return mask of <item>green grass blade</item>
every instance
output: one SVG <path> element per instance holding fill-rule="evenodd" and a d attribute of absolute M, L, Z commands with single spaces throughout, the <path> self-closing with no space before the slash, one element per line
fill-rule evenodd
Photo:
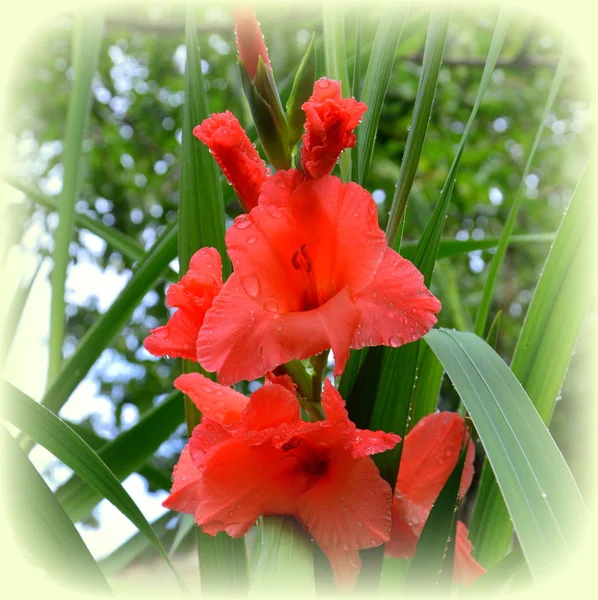
<path fill-rule="evenodd" d="M 433 11 L 430 17 L 428 34 L 426 40 L 422 68 L 415 101 L 410 129 L 408 134 L 403 158 L 394 194 L 386 231 L 389 245 L 393 246 L 396 238 L 402 216 L 406 207 L 409 195 L 418 166 L 429 122 L 445 45 L 450 17 L 450 10 L 437 8 Z"/>
<path fill-rule="evenodd" d="M 130 280 L 108 311 L 99 317 L 80 342 L 75 353 L 65 362 L 42 399 L 42 404 L 52 411 L 57 413 L 106 347 L 127 322 L 144 295 L 151 289 L 176 255 L 177 237 L 177 224 L 169 225 L 145 257 L 137 266 Z"/>
<path fill-rule="evenodd" d="M 350 97 L 350 83 L 347 60 L 345 33 L 345 8 L 332 3 L 322 3 L 322 12 L 324 47 L 326 76 L 331 79 L 340 81 L 342 86 L 342 97 Z M 351 180 L 351 150 L 346 148 L 341 155 L 339 163 L 341 178 L 345 183 Z"/>
<path fill-rule="evenodd" d="M 5 482 L 7 491 L 5 505 L 10 523 L 36 561 L 53 577 L 77 584 L 81 588 L 95 591 L 109 592 L 110 588 L 96 562 L 74 526 L 40 475 L 13 438 L 7 432 L 4 428 L 0 428 L 3 449 L 3 453 L 9 460 L 11 467 L 5 471 Z"/>
<path fill-rule="evenodd" d="M 103 30 L 103 17 L 97 14 L 87 15 L 75 17 L 73 36 L 73 49 L 74 83 L 69 99 L 63 155 L 63 187 L 58 208 L 59 223 L 54 237 L 53 268 L 51 278 L 51 301 L 48 382 L 52 381 L 59 369 L 62 361 L 62 349 L 65 327 L 65 302 L 64 297 L 67 268 L 69 261 L 69 246 L 72 239 L 76 197 L 78 185 L 81 179 L 81 156 L 84 137 L 91 106 L 91 81 L 97 69 Z"/>
<path fill-rule="evenodd" d="M 441 386 L 444 371 L 442 366 L 434 354 L 426 344 L 420 345 L 420 355 L 418 361 L 417 377 L 411 400 L 410 418 L 407 425 L 407 433 L 425 416 L 434 412 L 436 408 Z"/>
<path fill-rule="evenodd" d="M 502 359 L 480 338 L 470 333 L 443 329 L 430 331 L 424 338 L 440 360 L 466 408 L 475 426 L 499 485 L 532 575 L 535 579 L 540 580 L 562 567 L 563 561 L 570 558 L 588 517 L 581 495 L 570 471 L 552 437 L 522 386 Z"/>
<path fill-rule="evenodd" d="M 458 461 L 434 503 L 424 526 L 408 571 L 406 581 L 406 589 L 446 591 L 450 590 L 452 581 L 457 519 L 456 514 L 459 501 L 459 488 L 465 462 L 467 445 L 461 452 Z"/>
<path fill-rule="evenodd" d="M 559 61 L 546 101 L 537 131 L 524 168 L 523 173 L 508 216 L 495 253 L 490 263 L 481 299 L 476 316 L 475 333 L 480 336 L 484 335 L 491 302 L 500 269 L 504 259 L 511 235 L 515 226 L 517 217 L 524 194 L 525 188 L 525 180 L 529 172 L 545 126 L 548 115 L 551 109 L 567 69 L 568 59 L 568 53 L 564 51 Z"/>
<path fill-rule="evenodd" d="M 444 258 L 448 258 L 477 250 L 485 250 L 497 247 L 500 238 L 492 237 L 479 240 L 466 240 L 442 239 L 438 247 L 437 260 Z M 525 234 L 511 236 L 510 244 L 553 243 L 556 233 Z M 406 241 L 401 243 L 401 255 L 409 260 L 413 260 L 415 249 L 418 243 L 414 241 Z"/>
<path fill-rule="evenodd" d="M 157 489 L 170 490 L 172 482 L 171 481 L 171 474 L 149 462 L 146 463 L 134 470 L 140 475 L 145 478 L 152 487 Z M 81 437 L 92 449 L 98 453 L 102 447 L 112 442 L 98 435 L 88 427 L 63 419 L 71 429 Z"/>
<path fill-rule="evenodd" d="M 0 366 L 3 365 L 6 357 L 9 353 L 27 301 L 34 283 L 38 275 L 43 262 L 43 257 L 38 263 L 34 273 L 28 281 L 21 281 L 21 284 L 9 302 L 8 306 L 1 316 L 0 338 Z"/>
<path fill-rule="evenodd" d="M 178 525 L 176 534 L 168 553 L 171 558 L 173 557 L 176 551 L 182 542 L 187 536 L 196 526 L 194 516 L 190 514 L 182 514 Z"/>
<path fill-rule="evenodd" d="M 473 594 L 497 592 L 521 569 L 526 567 L 525 559 L 520 546 L 515 548 L 495 566 L 484 574 L 469 587 L 465 591 L 466 594 Z"/>
<path fill-rule="evenodd" d="M 175 390 L 161 403 L 144 414 L 138 423 L 101 447 L 96 453 L 119 481 L 123 481 L 127 476 L 141 468 L 145 462 L 184 420 L 184 407 L 182 394 Z M 85 518 L 102 498 L 99 492 L 75 475 L 56 490 L 56 496 L 72 519 L 77 521 Z"/>
<path fill-rule="evenodd" d="M 187 54 L 185 74 L 185 102 L 183 109 L 182 165 L 179 216 L 180 229 L 178 249 L 181 275 L 187 271 L 191 256 L 201 247 L 210 246 L 218 249 L 223 260 L 223 277 L 227 278 L 231 270 L 224 239 L 225 227 L 224 207 L 217 166 L 207 147 L 193 136 L 193 128 L 209 116 L 209 106 L 204 83 L 194 8 L 188 8 L 185 28 Z M 245 539 L 234 539 L 223 533 L 210 537 L 197 528 L 200 575 L 204 593 L 239 592 L 246 588 L 247 583 Z M 189 437 L 201 418 L 201 414 L 189 399 L 185 397 L 185 411 Z M 183 360 L 183 372 L 202 371 L 198 364 Z"/>
<path fill-rule="evenodd" d="M 49 451 L 70 468 L 126 516 L 149 540 L 168 564 L 177 578 L 179 578 L 163 547 L 140 510 L 115 476 L 97 454 L 65 423 L 54 414 L 9 384 L 3 383 L 5 401 L 2 402 L 2 417 Z"/>
<path fill-rule="evenodd" d="M 465 128 L 454 159 L 439 198 L 432 215 L 410 259 L 420 270 L 424 275 L 426 286 L 430 283 L 438 254 L 438 250 L 455 183 L 462 156 L 480 105 L 491 79 L 492 73 L 501 50 L 509 23 L 509 20 L 502 11 L 498 18 L 474 104 Z"/>
<path fill-rule="evenodd" d="M 287 516 L 265 516 L 262 522 L 262 543 L 259 557 L 251 588 L 252 593 L 278 592 L 282 589 L 291 590 L 302 597 L 313 597 L 315 593 L 313 548 L 310 538 L 293 517 Z"/>
<path fill-rule="evenodd" d="M 127 567 L 133 562 L 145 551 L 150 548 L 150 544 L 146 536 L 138 532 L 130 538 L 108 556 L 98 562 L 100 568 L 107 577 L 115 576 Z M 168 511 L 152 523 L 151 526 L 157 538 L 162 539 L 168 531 L 166 525 L 178 514 L 173 511 Z"/>
<path fill-rule="evenodd" d="M 356 149 L 354 153 L 354 160 L 357 164 L 357 177 L 353 179 L 362 186 L 366 187 L 383 102 L 390 82 L 396 52 L 408 10 L 399 11 L 396 6 L 389 6 L 383 9 L 381 15 L 364 80 L 363 89 L 361 100 L 367 104 L 368 108 L 357 131 Z M 359 65 L 360 60 L 355 60 L 355 66 Z M 358 75 L 358 70 L 354 80 Z"/>
<path fill-rule="evenodd" d="M 587 282 L 587 267 L 591 252 L 591 244 L 596 216 L 590 179 L 594 170 L 587 165 L 584 174 L 577 188 L 550 252 L 524 322 L 511 365 L 513 372 L 525 389 L 545 423 L 549 424 L 584 317 L 595 292 Z M 508 517 L 508 513 L 489 467 L 485 464 L 480 487 L 480 492 L 472 518 L 471 534 L 478 559 L 489 567 L 497 563 L 507 552 L 512 535 L 512 526 Z"/>
<path fill-rule="evenodd" d="M 125 256 L 136 261 L 142 259 L 145 253 L 142 245 L 132 238 L 116 229 L 86 215 L 75 212 L 73 217 L 75 226 L 82 229 L 85 229 L 101 238 L 112 248 L 120 252 Z M 2 177 L 7 184 L 25 194 L 29 199 L 52 212 L 57 212 L 59 203 L 53 198 L 44 194 L 39 190 L 33 186 L 22 183 L 10 175 L 6 175 Z"/>

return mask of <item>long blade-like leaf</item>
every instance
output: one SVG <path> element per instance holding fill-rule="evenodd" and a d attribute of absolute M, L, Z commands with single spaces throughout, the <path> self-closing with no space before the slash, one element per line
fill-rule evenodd
<path fill-rule="evenodd" d="M 127 322 L 144 295 L 150 290 L 169 264 L 176 257 L 177 229 L 176 224 L 168 227 L 163 233 L 145 257 L 137 266 L 130 280 L 107 312 L 100 316 L 94 324 L 87 332 L 79 344 L 75 353 L 65 362 L 42 399 L 42 404 L 54 412 L 60 409 L 106 347 Z"/>
<path fill-rule="evenodd" d="M 139 469 L 184 419 L 184 407 L 182 394 L 175 390 L 161 403 L 144 414 L 138 423 L 101 447 L 97 452 L 98 456 L 107 466 L 118 480 L 122 481 L 129 475 Z M 76 474 L 55 491 L 57 497 L 71 518 L 75 521 L 80 520 L 89 514 L 102 497 L 96 490 Z"/>
<path fill-rule="evenodd" d="M 132 238 L 116 229 L 108 226 L 98 220 L 81 213 L 75 212 L 73 217 L 75 226 L 80 228 L 85 229 L 103 239 L 111 247 L 120 252 L 125 256 L 136 261 L 142 259 L 145 253 L 142 245 Z M 59 204 L 55 199 L 42 193 L 36 187 L 22 183 L 15 178 L 9 175 L 4 175 L 3 178 L 7 184 L 25 194 L 30 200 L 51 211 L 56 212 Z"/>
<path fill-rule="evenodd" d="M 341 82 L 342 88 L 342 96 L 347 98 L 350 94 L 350 81 L 348 71 L 345 35 L 345 9 L 330 2 L 324 2 L 322 8 L 326 76 L 330 78 Z M 339 163 L 342 181 L 349 181 L 351 176 L 351 150 L 346 148 L 341 155 Z"/>
<path fill-rule="evenodd" d="M 480 337 L 484 334 L 492 297 L 497 280 L 516 221 L 525 190 L 525 181 L 530 169 L 544 129 L 546 121 L 566 72 L 568 61 L 568 55 L 565 50 L 561 57 L 552 82 L 536 134 L 525 165 L 518 189 L 515 196 L 495 253 L 488 268 L 488 272 L 476 317 L 475 331 Z"/>
<path fill-rule="evenodd" d="M 2 417 L 52 453 L 97 491 L 100 495 L 108 500 L 135 524 L 150 541 L 166 561 L 176 576 L 178 576 L 163 547 L 140 510 L 115 476 L 93 450 L 57 416 L 9 384 L 3 384 Z"/>
<path fill-rule="evenodd" d="M 357 130 L 356 157 L 358 166 L 356 182 L 366 187 L 377 132 L 384 99 L 390 82 L 396 51 L 407 14 L 406 10 L 400 10 L 395 6 L 389 6 L 382 10 L 364 81 L 363 90 L 361 100 L 366 104 L 368 108 Z M 356 59 L 355 64 L 360 64 Z"/>
<path fill-rule="evenodd" d="M 529 395 L 545 423 L 549 424 L 583 320 L 595 291 L 587 282 L 587 266 L 591 253 L 590 245 L 594 235 L 596 217 L 590 178 L 595 171 L 587 165 L 584 175 L 577 188 L 549 255 L 523 325 L 511 365 L 512 370 Z M 471 534 L 478 559 L 490 568 L 503 558 L 507 551 L 512 535 L 512 528 L 507 511 L 489 466 L 485 464 L 480 485 L 480 491 L 472 518 Z"/>
<path fill-rule="evenodd" d="M 269 593 L 283 589 L 291 590 L 295 594 L 299 594 L 303 597 L 313 597 L 315 592 L 313 550 L 310 538 L 293 517 L 287 516 L 265 516 L 262 523 L 262 540 L 259 557 L 254 577 L 251 586 L 251 592 Z"/>
<path fill-rule="evenodd" d="M 183 107 L 182 169 L 179 214 L 180 231 L 178 250 L 182 275 L 186 272 L 192 255 L 204 245 L 218 248 L 223 262 L 223 277 L 230 275 L 230 265 L 224 241 L 225 223 L 223 199 L 216 164 L 208 149 L 193 136 L 193 128 L 209 116 L 209 109 L 202 71 L 202 63 L 195 19 L 195 9 L 189 7 L 186 18 L 186 45 L 187 53 L 185 73 L 185 103 Z M 241 591 L 247 586 L 245 539 L 233 539 L 221 532 L 216 536 L 209 536 L 198 529 L 198 549 L 202 588 L 205 593 L 212 591 L 217 593 Z M 185 398 L 185 409 L 189 438 L 202 416 L 191 400 Z M 198 364 L 183 360 L 183 372 L 202 371 Z"/>
<path fill-rule="evenodd" d="M 63 158 L 63 187 L 58 209 L 59 221 L 54 240 L 53 267 L 52 273 L 48 381 L 51 382 L 58 371 L 62 361 L 62 348 L 65 326 L 65 287 L 67 268 L 69 261 L 69 246 L 72 239 L 76 197 L 78 185 L 81 179 L 81 152 L 91 104 L 91 82 L 98 66 L 103 27 L 103 16 L 96 14 L 92 15 L 86 14 L 76 17 L 73 34 L 73 61 L 75 74 L 73 88 L 69 98 Z"/>
<path fill-rule="evenodd" d="M 407 138 L 404 155 L 396 186 L 386 230 L 389 245 L 393 246 L 406 205 L 420 159 L 429 122 L 445 45 L 450 17 L 450 11 L 445 8 L 438 8 L 433 11 L 430 17 L 429 30 L 425 46 L 422 68 L 412 116 L 412 121 Z"/>
<path fill-rule="evenodd" d="M 540 579 L 562 567 L 563 561 L 569 558 L 583 528 L 587 522 L 587 511 L 572 475 L 552 437 L 522 386 L 502 359 L 481 339 L 474 334 L 443 329 L 430 331 L 425 338 L 439 359 L 460 396 L 475 426 L 502 493 L 533 577 Z"/>
<path fill-rule="evenodd" d="M 96 562 L 74 526 L 42 478 L 15 441 L 4 428 L 0 426 L 0 436 L 4 453 L 9 459 L 11 467 L 4 472 L 6 489 L 10 492 L 6 495 L 6 506 L 10 523 L 27 547 L 28 551 L 39 561 L 41 567 L 47 570 L 50 575 L 72 582 L 76 582 L 78 586 L 93 590 L 106 592 L 110 589 Z"/>

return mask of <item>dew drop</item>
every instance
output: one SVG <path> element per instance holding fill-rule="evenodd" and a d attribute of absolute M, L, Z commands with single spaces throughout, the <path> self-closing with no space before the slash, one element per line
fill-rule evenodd
<path fill-rule="evenodd" d="M 349 545 L 345 543 L 342 547 L 345 552 L 349 551 Z"/>
<path fill-rule="evenodd" d="M 247 228 L 251 225 L 251 220 L 248 219 L 244 216 L 240 216 L 242 217 L 237 217 L 237 219 L 235 219 L 234 225 L 239 229 L 243 230 Z"/>
<path fill-rule="evenodd" d="M 230 510 L 232 511 L 228 511 L 228 516 L 231 517 L 234 515 L 234 511 Z"/>
<path fill-rule="evenodd" d="M 357 211 L 353 213 L 354 218 L 359 218 L 360 215 Z"/>
<path fill-rule="evenodd" d="M 277 313 L 279 308 L 279 306 L 276 300 L 272 299 L 269 299 L 264 302 L 263 306 L 264 310 L 269 311 L 267 312 Z"/>
<path fill-rule="evenodd" d="M 248 238 L 247 241 L 248 244 L 253 244 L 257 241 L 257 237 L 256 236 L 252 236 Z"/>
<path fill-rule="evenodd" d="M 221 390 L 217 390 L 216 393 L 217 396 L 221 396 L 223 395 L 223 391 Z"/>
<path fill-rule="evenodd" d="M 329 87 L 330 83 L 331 82 L 327 79 L 324 78 L 318 81 L 318 85 L 321 89 L 325 89 Z"/>
<path fill-rule="evenodd" d="M 393 347 L 397 347 L 401 345 L 401 339 L 396 335 L 392 335 L 389 341 L 391 346 Z"/>
<path fill-rule="evenodd" d="M 204 385 L 203 388 L 205 392 L 210 393 L 212 392 L 212 387 L 208 385 Z"/>
<path fill-rule="evenodd" d="M 282 326 L 280 325 L 276 325 L 275 330 L 280 332 L 281 330 L 282 332 Z"/>
<path fill-rule="evenodd" d="M 246 277 L 241 281 L 242 285 L 246 292 L 250 297 L 256 297 L 259 293 L 259 281 L 256 276 L 251 276 Z"/>

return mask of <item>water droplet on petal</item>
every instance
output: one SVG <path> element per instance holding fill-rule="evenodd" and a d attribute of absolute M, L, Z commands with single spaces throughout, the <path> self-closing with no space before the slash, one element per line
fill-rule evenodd
<path fill-rule="evenodd" d="M 217 396 L 221 396 L 223 395 L 223 391 L 221 390 L 217 390 L 216 393 Z"/>
<path fill-rule="evenodd" d="M 397 347 L 401 345 L 401 339 L 396 335 L 392 335 L 389 341 L 391 347 Z"/>
<path fill-rule="evenodd" d="M 234 225 L 239 229 L 243 230 L 249 227 L 252 223 L 250 219 L 248 219 L 244 216 L 240 216 L 235 219 Z"/>
<path fill-rule="evenodd" d="M 277 313 L 279 307 L 277 301 L 273 299 L 269 299 L 264 302 L 263 307 L 266 311 L 274 313 Z"/>
<path fill-rule="evenodd" d="M 248 238 L 247 241 L 248 244 L 253 244 L 257 241 L 257 237 L 256 236 L 252 236 Z"/>
<path fill-rule="evenodd" d="M 212 387 L 208 385 L 204 385 L 203 388 L 204 391 L 208 393 L 211 393 L 212 391 Z"/>
<path fill-rule="evenodd" d="M 360 215 L 357 211 L 353 213 L 353 215 L 355 218 L 359 218 Z"/>
<path fill-rule="evenodd" d="M 323 78 L 324 79 L 320 79 L 317 83 L 318 85 L 321 89 L 325 89 L 329 87 L 330 83 L 331 82 L 327 79 Z"/>
<path fill-rule="evenodd" d="M 251 275 L 242 279 L 241 283 L 247 294 L 251 297 L 256 297 L 259 293 L 259 279 L 255 276 Z"/>

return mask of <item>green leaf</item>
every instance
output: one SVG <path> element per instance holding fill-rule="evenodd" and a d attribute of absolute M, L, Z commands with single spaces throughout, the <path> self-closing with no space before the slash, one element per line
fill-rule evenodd
<path fill-rule="evenodd" d="M 63 187 L 58 208 L 59 223 L 54 238 L 53 267 L 51 278 L 51 299 L 48 382 L 52 381 L 59 369 L 62 361 L 62 349 L 65 326 L 65 302 L 64 298 L 67 267 L 70 260 L 69 246 L 72 239 L 76 197 L 79 183 L 82 177 L 81 158 L 83 142 L 91 105 L 91 81 L 97 69 L 103 30 L 103 15 L 93 14 L 76 16 L 73 34 L 73 49 L 74 81 L 69 100 L 62 162 L 63 166 Z"/>
<path fill-rule="evenodd" d="M 258 562 L 251 587 L 251 593 L 261 592 L 262 593 L 278 591 L 282 589 L 292 590 L 293 594 L 298 594 L 302 597 L 313 597 L 315 593 L 313 551 L 311 539 L 293 517 L 287 516 L 264 516 L 262 520 L 262 543 Z"/>
<path fill-rule="evenodd" d="M 185 102 L 183 106 L 183 121 L 181 161 L 181 179 L 179 217 L 179 258 L 181 275 L 187 272 L 191 256 L 202 246 L 214 247 L 219 251 L 223 264 L 223 279 L 227 278 L 231 270 L 224 240 L 225 224 L 224 204 L 217 166 L 207 147 L 193 136 L 193 128 L 211 115 L 210 114 L 202 68 L 200 49 L 197 37 L 197 31 L 193 9 L 188 9 L 186 21 L 186 31 Z"/>
<path fill-rule="evenodd" d="M 185 103 L 183 107 L 182 169 L 179 214 L 181 228 L 179 239 L 179 258 L 182 276 L 186 272 L 192 255 L 201 247 L 210 246 L 219 249 L 223 262 L 223 279 L 228 276 L 231 270 L 224 239 L 225 228 L 224 207 L 215 161 L 205 146 L 195 139 L 192 133 L 193 127 L 209 116 L 209 108 L 202 71 L 201 56 L 198 42 L 194 8 L 188 8 L 186 19 L 186 41 L 187 55 L 185 75 Z M 211 537 L 197 529 L 198 549 L 202 589 L 204 593 L 242 591 L 247 583 L 245 542 L 243 538 L 235 540 L 223 533 Z M 190 399 L 185 397 L 185 412 L 189 437 L 202 416 Z M 183 372 L 201 371 L 200 365 L 184 360 Z"/>
<path fill-rule="evenodd" d="M 429 286 L 438 254 L 438 250 L 456 179 L 465 147 L 467 142 L 480 105 L 491 79 L 492 73 L 501 50 L 509 23 L 509 20 L 502 11 L 499 15 L 474 104 L 457 150 L 438 201 L 421 237 L 410 259 L 424 275 L 425 284 Z M 401 242 L 397 239 L 396 247 Z"/>
<path fill-rule="evenodd" d="M 518 571 L 526 566 L 525 560 L 520 545 L 514 549 L 496 565 L 485 573 L 470 586 L 463 591 L 467 594 L 472 594 L 499 592 L 501 589 Z"/>
<path fill-rule="evenodd" d="M 177 234 L 177 225 L 173 224 L 168 226 L 142 261 L 138 264 L 129 281 L 107 312 L 100 316 L 81 340 L 74 354 L 65 362 L 42 399 L 41 403 L 53 412 L 57 413 L 103 351 L 129 320 L 133 312 L 143 297 L 155 284 L 168 265 L 176 256 Z"/>
<path fill-rule="evenodd" d="M 533 577 L 539 581 L 562 566 L 564 560 L 571 556 L 580 533 L 588 521 L 587 511 L 573 477 L 552 437 L 522 386 L 501 358 L 481 339 L 474 334 L 442 329 L 430 331 L 424 338 L 440 360 L 474 423 L 503 496 Z"/>
<path fill-rule="evenodd" d="M 290 96 L 286 104 L 286 114 L 288 126 L 289 144 L 291 151 L 303 134 L 306 116 L 301 107 L 303 103 L 307 101 L 312 94 L 315 80 L 316 61 L 315 44 L 315 34 L 313 34 L 293 81 L 293 84 Z"/>
<path fill-rule="evenodd" d="M 384 7 L 381 14 L 364 80 L 363 91 L 361 98 L 368 108 L 357 131 L 356 159 L 358 166 L 356 182 L 365 187 L 367 182 L 381 111 L 391 77 L 396 51 L 408 10 L 406 9 L 399 11 L 396 6 L 389 5 Z M 359 65 L 360 60 L 355 60 L 355 66 Z"/>
<path fill-rule="evenodd" d="M 2 417 L 49 451 L 70 468 L 126 516 L 148 538 L 168 564 L 177 578 L 177 574 L 160 542 L 140 510 L 118 480 L 101 459 L 79 436 L 54 414 L 9 384 L 2 381 L 3 388 Z"/>
<path fill-rule="evenodd" d="M 545 423 L 549 424 L 583 320 L 595 292 L 587 282 L 587 265 L 592 253 L 591 247 L 596 216 L 590 178 L 595 170 L 588 166 L 577 188 L 550 252 L 524 322 L 511 365 L 513 372 L 525 389 Z M 477 558 L 489 567 L 497 563 L 507 552 L 512 535 L 512 527 L 499 490 L 489 467 L 485 464 L 480 485 L 480 492 L 472 518 L 471 533 Z"/>
<path fill-rule="evenodd" d="M 100 221 L 75 211 L 74 216 L 74 225 L 79 228 L 85 229 L 103 239 L 110 247 L 120 252 L 125 256 L 136 261 L 142 259 L 145 254 L 143 247 L 135 240 L 113 227 L 109 227 Z M 20 182 L 15 178 L 9 175 L 4 175 L 3 179 L 9 185 L 25 194 L 29 199 L 52 212 L 58 212 L 58 202 L 53 198 L 44 194 L 34 186 L 28 185 Z"/>
<path fill-rule="evenodd" d="M 170 473 L 154 465 L 147 461 L 145 464 L 135 469 L 137 473 L 148 480 L 152 487 L 169 491 L 172 484 Z M 98 435 L 88 427 L 63 419 L 71 429 L 81 437 L 93 450 L 97 452 L 104 446 L 112 442 Z"/>
<path fill-rule="evenodd" d="M 476 316 L 475 331 L 480 337 L 484 334 L 491 302 L 500 269 L 504 259 L 511 235 L 515 226 L 517 217 L 525 190 L 525 181 L 529 172 L 545 126 L 547 118 L 551 110 L 558 91 L 567 70 L 568 54 L 564 51 L 559 61 L 545 104 L 538 128 L 524 168 L 523 173 L 508 216 L 495 253 L 490 263 L 481 299 Z"/>
<path fill-rule="evenodd" d="M 171 558 L 172 558 L 181 543 L 196 526 L 194 516 L 190 514 L 182 514 L 178 525 L 176 534 L 168 553 Z"/>
<path fill-rule="evenodd" d="M 410 418 L 407 424 L 407 433 L 425 416 L 432 413 L 436 410 L 439 395 L 444 371 L 443 367 L 434 354 L 427 345 L 421 344 L 420 349 L 415 387 L 412 394 L 411 403 Z"/>
<path fill-rule="evenodd" d="M 422 68 L 415 101 L 412 118 L 398 180 L 396 185 L 386 231 L 389 245 L 393 247 L 402 216 L 404 212 L 419 162 L 429 122 L 445 45 L 450 17 L 450 10 L 444 9 L 435 9 L 430 16 L 429 29 L 425 45 Z"/>
<path fill-rule="evenodd" d="M 477 250 L 482 250 L 495 248 L 499 242 L 499 238 L 491 237 L 480 240 L 467 240 L 463 241 L 450 239 L 441 239 L 438 249 L 436 260 L 456 256 Z M 525 234 L 512 236 L 509 243 L 513 244 L 548 243 L 553 241 L 556 233 L 552 233 Z M 413 260 L 414 252 L 418 242 L 412 241 L 406 241 L 401 243 L 401 255 L 409 260 Z"/>
<path fill-rule="evenodd" d="M 11 525 L 25 544 L 28 550 L 50 576 L 78 584 L 79 588 L 107 593 L 110 589 L 96 562 L 74 526 L 42 478 L 15 441 L 4 428 L 0 428 L 4 455 L 12 467 L 5 471 L 6 504 L 7 517 Z"/>
<path fill-rule="evenodd" d="M 326 1 L 322 6 L 322 15 L 324 42 L 326 76 L 331 79 L 341 82 L 342 97 L 347 98 L 350 94 L 350 83 L 347 60 L 345 33 L 345 8 Z M 351 150 L 346 148 L 341 155 L 339 163 L 341 178 L 345 183 L 351 180 Z"/>
<path fill-rule="evenodd" d="M 467 441 L 454 468 L 433 505 L 421 533 L 407 576 L 406 585 L 407 589 L 415 589 L 450 590 L 452 581 L 456 532 L 457 512 L 459 500 L 459 489 L 469 442 Z"/>
<path fill-rule="evenodd" d="M 162 402 L 144 414 L 137 424 L 122 433 L 112 441 L 105 443 L 96 453 L 119 481 L 124 480 L 127 476 L 141 468 L 145 462 L 184 420 L 184 405 L 182 392 L 175 390 Z M 75 475 L 56 490 L 57 497 L 71 518 L 75 521 L 81 520 L 89 514 L 102 497 L 97 491 L 80 478 Z"/>

